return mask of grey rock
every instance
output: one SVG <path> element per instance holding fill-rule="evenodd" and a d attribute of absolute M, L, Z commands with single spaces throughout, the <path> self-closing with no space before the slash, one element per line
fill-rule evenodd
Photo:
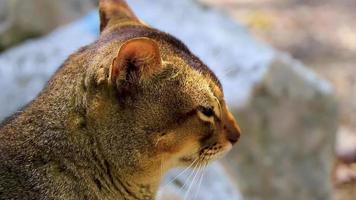
<path fill-rule="evenodd" d="M 267 70 L 258 83 L 254 86 L 246 104 L 240 107 L 232 105 L 244 133 L 238 146 L 226 157 L 225 162 L 230 172 L 238 181 L 240 188 L 246 199 L 301 199 L 310 200 L 331 198 L 331 183 L 330 178 L 333 162 L 334 139 L 337 126 L 337 110 L 336 101 L 329 85 L 299 63 L 284 55 L 276 54 L 274 61 L 266 66 Z"/>
<path fill-rule="evenodd" d="M 342 160 L 336 160 L 333 172 L 333 181 L 334 185 L 333 196 L 333 200 L 351 200 L 355 199 L 356 195 L 356 163 L 348 163 Z"/>
<path fill-rule="evenodd" d="M 153 26 L 177 36 L 196 54 L 211 67 L 221 80 L 228 103 L 241 125 L 244 133 L 239 143 L 224 161 L 225 170 L 221 163 L 217 163 L 208 168 L 197 199 L 206 200 L 226 199 L 230 200 L 241 199 L 236 184 L 240 187 L 246 199 L 328 199 L 330 191 L 329 178 L 336 122 L 336 107 L 332 89 L 328 84 L 294 60 L 253 39 L 247 31 L 219 11 L 204 8 L 189 0 L 172 1 L 164 0 L 145 1 L 137 0 L 128 0 L 129 4 L 133 7 L 138 16 Z M 59 29 L 45 37 L 27 42 L 0 55 L 0 109 L 0 120 L 36 96 L 48 78 L 74 49 L 91 42 L 97 37 L 98 20 L 96 12 L 79 21 Z M 189 182 L 184 175 L 177 181 L 166 186 L 179 196 L 184 197 L 184 189 L 179 190 L 179 183 Z M 173 171 L 166 177 L 169 179 L 178 173 Z M 198 188 L 195 186 L 190 194 L 195 194 Z"/>
<path fill-rule="evenodd" d="M 0 0 L 0 50 L 17 43 L 25 39 L 45 34 L 52 30 L 59 25 L 62 25 L 80 17 L 88 12 L 96 6 L 96 0 L 63 0 L 59 1 L 47 0 Z"/>
<path fill-rule="evenodd" d="M 90 15 L 79 21 L 64 27 L 58 29 L 49 35 L 40 39 L 32 40 L 26 42 L 17 47 L 8 50 L 1 54 L 0 55 L 0 89 L 1 93 L 0 98 L 0 121 L 36 97 L 49 78 L 57 69 L 68 56 L 80 47 L 88 44 L 94 41 L 97 37 L 97 33 L 95 29 L 91 28 L 90 23 L 96 16 Z"/>
<path fill-rule="evenodd" d="M 334 198 L 334 200 L 354 200 L 354 199 L 356 195 L 356 188 L 355 184 L 348 184 L 350 185 L 346 185 L 341 188 L 336 190 L 336 194 Z"/>
<path fill-rule="evenodd" d="M 336 148 L 336 157 L 333 172 L 333 176 L 334 196 L 333 200 L 353 200 L 356 196 L 356 137 L 356 133 L 354 128 L 346 127 L 343 126 L 338 129 Z"/>

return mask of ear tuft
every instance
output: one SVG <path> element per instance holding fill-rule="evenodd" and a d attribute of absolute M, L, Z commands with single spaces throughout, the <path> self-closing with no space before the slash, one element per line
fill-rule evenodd
<path fill-rule="evenodd" d="M 154 40 L 147 38 L 138 38 L 132 39 L 127 41 L 120 47 L 118 55 L 113 59 L 110 71 L 109 81 L 113 84 L 119 84 L 120 80 L 121 81 L 135 82 L 147 78 L 160 71 L 162 67 L 160 52 L 158 44 Z"/>
<path fill-rule="evenodd" d="M 101 32 L 108 27 L 115 25 L 116 23 L 123 22 L 127 22 L 140 23 L 140 21 L 135 15 L 129 7 L 125 0 L 99 0 L 99 4 L 100 26 L 100 32 Z"/>

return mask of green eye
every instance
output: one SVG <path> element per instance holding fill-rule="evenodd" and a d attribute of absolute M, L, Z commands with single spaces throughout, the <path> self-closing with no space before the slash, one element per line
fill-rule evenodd
<path fill-rule="evenodd" d="M 214 112 L 213 108 L 211 107 L 203 107 L 202 106 L 201 111 L 205 116 L 209 117 L 213 117 L 215 113 Z"/>

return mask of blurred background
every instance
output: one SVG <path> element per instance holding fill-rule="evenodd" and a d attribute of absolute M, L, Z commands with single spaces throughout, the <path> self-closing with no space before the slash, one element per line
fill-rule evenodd
<path fill-rule="evenodd" d="M 220 163 L 218 168 L 227 179 L 221 179 L 218 185 L 213 186 L 218 197 L 200 196 L 200 199 L 237 199 L 242 198 L 235 192 L 230 191 L 233 187 L 246 199 L 312 199 L 337 199 L 354 200 L 356 196 L 356 59 L 356 0 L 183 0 L 179 1 L 161 0 L 144 1 L 140 0 L 127 0 L 138 16 L 149 23 L 180 38 L 214 70 L 222 80 L 228 101 L 245 133 L 239 145 Z M 0 0 L 0 121 L 36 96 L 48 78 L 68 55 L 79 47 L 90 43 L 98 36 L 97 1 L 93 0 Z M 218 177 L 211 172 L 206 182 L 213 181 Z M 209 182 L 201 188 L 201 192 L 209 192 Z"/>
<path fill-rule="evenodd" d="M 221 8 L 236 20 L 246 26 L 254 36 L 280 50 L 288 52 L 295 58 L 300 60 L 332 83 L 334 87 L 340 103 L 341 115 L 340 124 L 345 128 L 356 133 L 356 59 L 355 55 L 356 51 L 356 14 L 354 11 L 356 8 L 356 1 L 352 0 L 246 0 L 198 0 L 206 5 Z"/>

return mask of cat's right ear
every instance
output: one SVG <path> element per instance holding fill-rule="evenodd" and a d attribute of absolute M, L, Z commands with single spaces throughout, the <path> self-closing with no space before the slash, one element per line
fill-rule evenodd
<path fill-rule="evenodd" d="M 100 24 L 100 32 L 102 32 L 106 29 L 119 23 L 141 23 L 140 21 L 129 7 L 125 1 L 126 0 L 99 0 L 99 4 Z"/>
<path fill-rule="evenodd" d="M 121 46 L 117 55 L 113 60 L 110 69 L 109 80 L 109 84 L 114 85 L 119 88 L 123 85 L 129 85 L 136 84 L 143 80 L 147 79 L 153 75 L 159 73 L 162 69 L 162 64 L 160 52 L 157 42 L 149 38 L 142 37 L 128 40 Z"/>

